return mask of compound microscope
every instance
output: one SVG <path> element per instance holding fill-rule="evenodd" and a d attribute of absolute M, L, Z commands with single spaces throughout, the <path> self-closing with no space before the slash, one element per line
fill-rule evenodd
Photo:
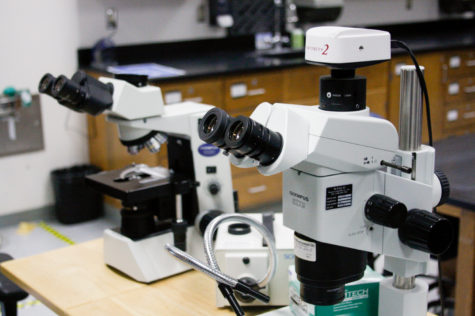
<path fill-rule="evenodd" d="M 162 143 L 167 142 L 169 169 L 161 167 L 150 167 L 144 164 L 132 165 L 119 170 L 107 171 L 88 176 L 85 181 L 103 193 L 122 200 L 121 229 L 107 229 L 104 234 L 104 259 L 106 264 L 115 268 L 138 281 L 147 283 L 189 270 L 188 266 L 169 255 L 164 244 L 171 244 L 200 258 L 204 258 L 202 239 L 198 230 L 194 229 L 195 221 L 199 228 L 204 229 L 205 223 L 221 212 L 234 212 L 235 209 L 229 161 L 216 147 L 203 143 L 198 136 L 198 122 L 212 106 L 189 102 L 180 103 L 172 106 L 164 106 L 160 88 L 146 85 L 146 76 L 123 75 L 121 79 L 103 78 L 97 80 L 78 70 L 70 80 L 62 75 L 57 78 L 47 73 L 40 81 L 39 91 L 55 98 L 61 104 L 73 110 L 94 115 L 107 112 L 109 121 L 117 124 L 120 140 L 133 155 L 146 146 L 152 153 L 158 152 Z"/>
<path fill-rule="evenodd" d="M 249 117 L 241 116 L 233 118 L 221 109 L 215 108 L 209 111 L 200 122 L 200 138 L 226 151 L 234 165 L 245 168 L 256 167 L 263 176 L 283 172 L 283 203 L 284 225 L 294 230 L 294 246 L 296 271 L 301 284 L 300 295 L 304 302 L 316 305 L 332 305 L 341 302 L 345 296 L 344 285 L 361 278 L 366 267 L 367 251 L 384 255 L 384 267 L 394 275 L 380 283 L 379 316 L 424 316 L 427 311 L 427 285 L 414 276 L 425 273 L 431 254 L 437 255 L 445 251 L 451 242 L 452 234 L 449 222 L 431 211 L 434 207 L 444 202 L 449 193 L 448 181 L 442 174 L 434 171 L 435 149 L 421 144 L 422 108 L 422 95 L 415 67 L 408 66 L 402 69 L 400 121 L 400 135 L 389 121 L 371 116 L 366 103 L 366 78 L 355 75 L 355 69 L 389 60 L 391 56 L 391 41 L 389 33 L 375 30 L 338 27 L 315 27 L 306 33 L 306 61 L 311 64 L 325 65 L 331 68 L 331 75 L 320 78 L 320 106 L 261 103 Z"/>

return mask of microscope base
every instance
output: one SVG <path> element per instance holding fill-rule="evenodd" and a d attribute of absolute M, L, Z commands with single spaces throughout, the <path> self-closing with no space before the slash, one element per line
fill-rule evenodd
<path fill-rule="evenodd" d="M 173 234 L 169 231 L 162 234 L 153 236 L 135 241 L 111 229 L 107 229 L 104 233 L 104 263 L 118 270 L 139 282 L 148 283 L 190 270 L 189 266 L 176 259 L 166 251 L 165 246 L 168 243 L 173 245 Z M 187 251 L 200 258 L 204 258 L 204 254 L 198 255 L 196 253 L 202 252 L 202 239 L 193 227 L 188 227 L 187 234 Z"/>
<path fill-rule="evenodd" d="M 393 278 L 384 279 L 380 284 L 380 300 L 378 316 L 425 316 L 427 315 L 427 305 L 428 285 L 424 281 L 416 279 L 415 282 L 415 288 L 408 290 L 404 290 L 396 288 L 392 285 Z"/>

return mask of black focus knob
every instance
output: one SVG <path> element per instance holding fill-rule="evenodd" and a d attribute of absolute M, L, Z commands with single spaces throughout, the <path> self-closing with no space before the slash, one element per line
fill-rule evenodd
<path fill-rule="evenodd" d="M 210 185 L 209 183 L 208 189 L 209 191 L 212 195 L 216 195 L 220 190 L 220 188 L 219 184 L 215 183 L 211 183 Z"/>
<path fill-rule="evenodd" d="M 196 228 L 197 228 L 201 235 L 202 236 L 203 236 L 206 229 L 210 222 L 217 217 L 222 214 L 223 214 L 223 212 L 219 210 L 210 210 L 210 211 L 199 213 L 195 221 Z"/>
<path fill-rule="evenodd" d="M 441 188 L 441 197 L 439 202 L 437 206 L 441 205 L 446 203 L 449 197 L 450 193 L 450 186 L 449 181 L 447 177 L 442 171 L 436 169 L 435 174 L 440 182 Z"/>
<path fill-rule="evenodd" d="M 402 203 L 384 195 L 379 194 L 375 194 L 369 198 L 365 206 L 365 214 L 367 219 L 377 224 L 382 225 L 387 227 L 396 228 L 400 227 L 404 222 L 406 218 L 407 212 L 406 206 Z"/>
<path fill-rule="evenodd" d="M 402 243 L 412 248 L 429 253 L 433 255 L 439 255 L 445 252 L 449 247 L 452 241 L 453 236 L 451 224 L 447 219 L 434 213 L 417 209 L 415 209 L 408 212 L 405 223 L 398 229 L 398 236 Z"/>

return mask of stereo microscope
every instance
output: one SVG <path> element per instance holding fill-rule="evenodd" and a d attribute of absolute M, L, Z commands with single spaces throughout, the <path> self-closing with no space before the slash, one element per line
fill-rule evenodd
<path fill-rule="evenodd" d="M 447 220 L 432 212 L 433 208 L 445 201 L 449 193 L 448 181 L 442 174 L 434 171 L 435 149 L 421 144 L 422 108 L 422 96 L 415 67 L 407 66 L 402 69 L 400 132 L 387 120 L 370 116 L 370 110 L 366 105 L 366 78 L 355 75 L 355 69 L 389 60 L 391 55 L 390 33 L 375 30 L 338 27 L 316 27 L 307 31 L 305 59 L 309 63 L 331 67 L 331 75 L 320 78 L 320 106 L 261 103 L 248 118 L 244 116 L 231 117 L 223 110 L 216 108 L 209 111 L 200 122 L 200 139 L 224 150 L 234 165 L 245 168 L 256 167 L 263 176 L 283 172 L 283 202 L 284 224 L 295 231 L 294 246 L 296 271 L 301 285 L 300 296 L 305 302 L 316 305 L 334 305 L 344 300 L 344 285 L 362 278 L 366 265 L 368 252 L 384 254 L 384 267 L 395 276 L 380 283 L 379 316 L 421 316 L 427 313 L 427 284 L 414 277 L 426 272 L 430 254 L 438 255 L 447 249 L 451 241 L 451 227 Z"/>
<path fill-rule="evenodd" d="M 70 80 L 62 75 L 56 78 L 47 73 L 40 81 L 39 91 L 55 98 L 63 105 L 75 111 L 96 115 L 106 112 L 108 121 L 117 124 L 121 143 L 133 154 L 146 147 L 153 153 L 158 152 L 163 143 L 167 142 L 169 169 L 140 164 L 128 166 L 119 170 L 107 171 L 88 176 L 85 181 L 103 193 L 122 200 L 121 225 L 120 229 L 107 229 L 104 234 L 104 260 L 106 264 L 115 268 L 138 281 L 147 283 L 189 270 L 188 266 L 169 255 L 165 248 L 165 244 L 171 244 L 200 258 L 205 258 L 199 229 L 194 229 L 195 224 L 204 231 L 205 223 L 221 212 L 235 212 L 229 161 L 216 147 L 203 143 L 198 136 L 198 122 L 212 106 L 189 102 L 164 106 L 160 88 L 146 85 L 146 76 L 124 75 L 115 79 L 103 77 L 97 80 L 78 70 Z"/>

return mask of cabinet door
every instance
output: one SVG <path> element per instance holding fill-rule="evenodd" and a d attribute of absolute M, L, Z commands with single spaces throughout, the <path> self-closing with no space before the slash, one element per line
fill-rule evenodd
<path fill-rule="evenodd" d="M 466 102 L 475 100 L 475 73 L 473 76 L 462 77 L 448 79 L 444 91 L 444 99 L 447 105 L 452 105 L 455 103 Z"/>
<path fill-rule="evenodd" d="M 445 106 L 444 129 L 447 135 L 448 136 L 462 134 L 469 130 L 471 127 L 475 127 L 475 102 L 471 103 L 464 103 L 464 104 Z"/>
<path fill-rule="evenodd" d="M 442 64 L 443 76 L 444 81 L 449 78 L 453 78 L 461 76 L 470 75 L 475 75 L 475 49 L 469 49 L 467 50 L 461 50 L 448 52 L 443 54 Z"/>
<path fill-rule="evenodd" d="M 260 205 L 280 202 L 282 198 L 282 175 L 280 174 L 269 176 L 262 176 L 254 167 L 251 172 L 251 173 L 237 177 L 233 177 L 233 188 L 238 191 L 239 207 L 242 210 L 253 208 Z"/>
<path fill-rule="evenodd" d="M 430 99 L 431 117 L 433 137 L 434 141 L 443 138 L 443 104 L 441 90 L 442 90 L 441 65 L 442 56 L 440 52 L 420 54 L 416 56 L 420 65 L 425 67 L 424 75 Z M 408 64 L 412 64 L 410 57 L 402 56 L 398 56 L 393 58 L 390 62 L 389 91 L 389 119 L 398 129 L 399 119 L 400 78 L 399 72 L 401 66 Z M 423 142 L 427 143 L 428 139 L 428 134 L 427 130 L 425 104 L 424 106 L 423 127 L 422 132 L 423 138 Z"/>
<path fill-rule="evenodd" d="M 294 104 L 315 105 L 319 103 L 319 80 L 321 76 L 330 74 L 329 68 L 318 66 L 312 66 L 305 66 L 287 69 L 283 70 L 284 90 L 284 102 Z"/>
<path fill-rule="evenodd" d="M 389 63 L 387 62 L 382 63 L 367 67 L 357 69 L 357 75 L 366 77 L 366 84 L 367 88 L 366 95 L 366 105 L 370 108 L 371 112 L 376 114 L 384 118 L 388 119 L 388 92 L 389 70 Z"/>
<path fill-rule="evenodd" d="M 261 103 L 264 102 L 274 103 L 283 101 L 283 82 L 282 73 L 279 71 L 272 71 L 263 73 L 248 75 L 231 76 L 224 79 L 224 87 L 225 91 L 224 98 L 224 107 L 231 115 L 245 111 L 252 110 Z"/>
<path fill-rule="evenodd" d="M 223 107 L 223 82 L 219 79 L 206 79 L 202 80 L 196 80 L 184 82 L 177 82 L 158 84 L 161 89 L 165 104 L 172 104 L 187 101 L 192 101 L 200 103 L 203 103 L 219 107 Z"/>

